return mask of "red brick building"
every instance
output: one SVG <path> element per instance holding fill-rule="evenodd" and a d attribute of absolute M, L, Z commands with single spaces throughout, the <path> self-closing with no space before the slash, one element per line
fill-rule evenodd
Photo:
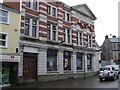
<path fill-rule="evenodd" d="M 35 81 L 46 81 L 64 79 L 69 78 L 73 78 L 82 77 L 84 74 L 91 75 L 96 71 L 94 71 L 95 53 L 95 43 L 96 45 L 95 39 L 94 20 L 95 22 L 96 18 L 92 12 L 86 4 L 78 5 L 71 7 L 67 5 L 62 2 L 47 2 L 44 0 L 40 1 L 34 0 L 31 1 L 27 0 L 28 1 L 21 0 L 17 2 L 10 2 L 10 0 L 4 0 L 4 4 L 13 8 L 20 11 L 21 13 L 20 28 L 21 26 L 20 33 L 20 43 L 19 52 L 21 56 L 21 60 L 19 64 L 19 75 L 18 73 L 20 83 Z"/>

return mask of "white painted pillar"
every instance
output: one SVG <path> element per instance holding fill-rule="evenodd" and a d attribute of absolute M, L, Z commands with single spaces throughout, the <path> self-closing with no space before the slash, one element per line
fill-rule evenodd
<path fill-rule="evenodd" d="M 84 69 L 86 73 L 88 71 L 87 66 L 87 53 L 84 53 L 84 63 L 83 64 L 84 68 L 83 71 Z"/>
<path fill-rule="evenodd" d="M 58 64 L 57 62 L 57 67 L 60 75 L 61 74 L 63 73 L 63 50 L 59 50 L 58 53 L 58 62 L 57 60 Z"/>
<path fill-rule="evenodd" d="M 76 52 L 74 50 L 72 54 L 71 64 L 71 68 L 74 74 L 75 72 L 76 74 Z"/>
<path fill-rule="evenodd" d="M 38 72 L 37 74 L 40 75 L 45 75 L 47 72 L 47 50 L 45 49 L 40 48 L 39 50 L 38 57 L 38 64 L 37 62 L 38 66 L 37 68 Z"/>
<path fill-rule="evenodd" d="M 20 47 L 20 51 L 21 50 L 19 54 L 20 54 L 20 62 L 18 64 L 18 76 L 23 76 L 23 47 Z"/>

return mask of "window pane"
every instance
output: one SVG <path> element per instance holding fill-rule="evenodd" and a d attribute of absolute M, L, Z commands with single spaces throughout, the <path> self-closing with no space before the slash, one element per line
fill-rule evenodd
<path fill-rule="evenodd" d="M 47 24 L 47 29 L 50 29 L 50 24 Z"/>
<path fill-rule="evenodd" d="M 37 25 L 37 21 L 35 20 L 33 20 L 32 23 L 33 25 Z"/>
<path fill-rule="evenodd" d="M 30 1 L 28 0 L 26 2 L 26 7 L 30 7 Z"/>
<path fill-rule="evenodd" d="M 48 30 L 47 34 L 47 38 L 50 39 L 50 30 Z"/>
<path fill-rule="evenodd" d="M 0 46 L 6 46 L 6 42 L 4 41 L 0 41 Z"/>
<path fill-rule="evenodd" d="M 33 3 L 33 9 L 37 10 L 37 2 L 35 0 Z"/>
<path fill-rule="evenodd" d="M 37 29 L 34 25 L 32 28 L 32 36 L 35 37 L 36 37 L 36 29 Z"/>
<path fill-rule="evenodd" d="M 67 14 L 67 21 L 69 21 L 69 14 Z"/>
<path fill-rule="evenodd" d="M 56 9 L 54 7 L 52 10 L 52 16 L 56 16 Z"/>
<path fill-rule="evenodd" d="M 53 25 L 52 29 L 55 30 L 56 30 L 56 26 Z"/>
<path fill-rule="evenodd" d="M 25 35 L 29 35 L 29 25 L 25 25 Z"/>
<path fill-rule="evenodd" d="M 5 40 L 6 40 L 6 34 L 0 34 L 0 39 Z"/>
<path fill-rule="evenodd" d="M 68 35 L 68 43 L 70 43 L 70 35 Z"/>
<path fill-rule="evenodd" d="M 25 23 L 29 24 L 30 23 L 30 19 L 28 18 L 26 18 L 25 21 Z"/>
<path fill-rule="evenodd" d="M 47 14 L 51 15 L 50 14 L 51 8 L 49 7 L 51 6 L 47 6 Z"/>
<path fill-rule="evenodd" d="M 65 20 L 65 12 L 63 12 L 63 20 Z"/>
<path fill-rule="evenodd" d="M 56 40 L 56 31 L 53 31 L 53 40 Z"/>
<path fill-rule="evenodd" d="M 1 19 L 0 21 L 8 23 L 7 22 L 8 18 L 2 17 L 2 21 Z"/>
<path fill-rule="evenodd" d="M 3 17 L 8 17 L 8 11 L 0 10 L 0 15 L 5 16 Z"/>

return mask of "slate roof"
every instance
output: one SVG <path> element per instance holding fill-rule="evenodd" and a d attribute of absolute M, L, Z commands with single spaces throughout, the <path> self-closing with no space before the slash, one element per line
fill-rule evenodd
<path fill-rule="evenodd" d="M 117 43 L 120 42 L 120 38 L 109 38 L 109 41 L 114 43 L 117 42 Z"/>

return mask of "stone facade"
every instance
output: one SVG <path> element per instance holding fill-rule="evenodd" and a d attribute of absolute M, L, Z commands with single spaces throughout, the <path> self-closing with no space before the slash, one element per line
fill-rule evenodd
<path fill-rule="evenodd" d="M 83 77 L 86 72 L 86 76 L 95 74 L 94 73 L 94 62 L 96 62 L 94 58 L 96 45 L 95 42 L 95 37 L 94 22 L 96 18 L 86 4 L 78 5 L 71 7 L 67 5 L 62 2 L 47 2 L 44 0 L 41 2 L 37 2 L 36 6 L 37 6 L 36 10 L 34 10 L 33 6 L 30 6 L 34 3 L 30 4 L 23 1 L 20 5 L 21 5 L 19 10 L 21 10 L 21 22 L 20 45 L 20 49 L 21 61 L 19 64 L 19 79 L 20 83 L 35 81 L 48 81 L 65 79 L 70 78 L 76 78 Z M 10 4 L 6 3 L 5 4 L 10 6 L 11 8 Z M 24 77 L 27 75 L 29 77 Z M 30 29 L 26 28 L 29 27 Z M 33 31 L 36 30 L 36 32 Z M 29 60 L 29 62 L 26 61 Z M 79 7 L 80 9 L 77 8 Z"/>

